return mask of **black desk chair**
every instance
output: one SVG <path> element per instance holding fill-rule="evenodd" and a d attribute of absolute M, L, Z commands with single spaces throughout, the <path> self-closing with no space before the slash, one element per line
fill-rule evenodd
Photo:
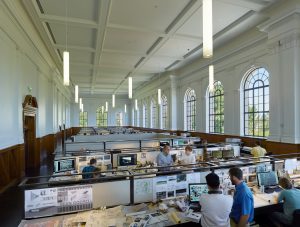
<path fill-rule="evenodd" d="M 296 209 L 293 214 L 293 221 L 292 226 L 300 226 L 300 209 Z"/>

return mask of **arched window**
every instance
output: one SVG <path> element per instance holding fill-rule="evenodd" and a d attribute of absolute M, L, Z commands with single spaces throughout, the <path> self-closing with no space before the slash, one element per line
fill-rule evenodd
<path fill-rule="evenodd" d="M 132 110 L 132 126 L 135 126 L 135 112 L 133 107 Z"/>
<path fill-rule="evenodd" d="M 193 131 L 196 129 L 195 125 L 196 107 L 196 95 L 194 90 L 189 88 L 188 88 L 185 94 L 184 101 L 184 125 L 185 130 Z"/>
<path fill-rule="evenodd" d="M 143 104 L 143 127 L 147 127 L 147 109 L 146 104 Z"/>
<path fill-rule="evenodd" d="M 107 127 L 107 115 L 108 115 L 107 111 L 104 110 L 104 106 L 100 107 L 98 107 L 96 113 L 96 123 L 97 127 Z"/>
<path fill-rule="evenodd" d="M 212 133 L 224 133 L 224 92 L 223 87 L 220 81 L 216 81 L 214 84 L 214 90 L 213 92 L 209 92 L 209 132 Z"/>
<path fill-rule="evenodd" d="M 167 129 L 168 115 L 168 107 L 167 98 L 164 94 L 161 98 L 161 128 L 163 129 Z"/>
<path fill-rule="evenodd" d="M 85 112 L 80 112 L 79 117 L 79 126 L 82 127 L 87 127 L 88 123 L 88 115 L 87 111 L 83 111 Z"/>
<path fill-rule="evenodd" d="M 268 137 L 269 133 L 269 75 L 268 71 L 264 68 L 254 68 L 247 74 L 244 83 L 244 135 L 247 136 Z"/>
<path fill-rule="evenodd" d="M 136 126 L 139 127 L 140 126 L 140 122 L 139 124 L 140 120 L 140 112 L 138 108 L 136 111 Z"/>
<path fill-rule="evenodd" d="M 121 112 L 117 112 L 116 115 L 116 126 L 123 126 L 123 113 Z"/>
<path fill-rule="evenodd" d="M 151 101 L 151 107 L 150 105 L 151 113 L 151 128 L 156 128 L 156 124 L 157 116 L 156 117 L 157 113 L 157 108 L 156 103 L 153 98 Z"/>

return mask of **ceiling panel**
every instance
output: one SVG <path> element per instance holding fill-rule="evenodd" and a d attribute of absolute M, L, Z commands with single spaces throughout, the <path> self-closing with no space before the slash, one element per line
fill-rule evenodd
<path fill-rule="evenodd" d="M 95 40 L 96 30 L 91 28 L 85 27 L 79 27 L 71 25 L 67 25 L 56 23 L 49 23 L 53 34 L 57 44 L 66 45 L 66 41 L 68 45 L 69 45 L 85 47 L 94 47 L 95 45 Z"/>
<path fill-rule="evenodd" d="M 177 16 L 189 1 L 190 0 L 127 0 L 113 0 L 112 3 L 111 12 L 109 20 L 109 23 L 129 26 L 131 27 L 146 28 L 148 29 L 164 31 L 169 25 Z"/>
<path fill-rule="evenodd" d="M 172 57 L 173 58 L 180 58 L 182 57 L 189 52 L 202 43 L 202 41 L 192 40 L 187 40 L 175 38 L 171 38 L 156 52 L 155 56 L 159 56 L 159 55 Z"/>
<path fill-rule="evenodd" d="M 154 56 L 145 63 L 141 68 L 144 69 L 150 68 L 154 70 L 163 71 L 164 71 L 164 67 L 165 68 L 170 65 L 170 64 L 174 62 L 174 58 L 160 57 Z"/>
<path fill-rule="evenodd" d="M 99 1 L 97 0 L 84 0 L 84 5 L 82 0 L 38 0 L 40 3 L 45 14 L 57 15 L 58 16 L 64 17 L 68 16 L 69 17 L 85 19 L 90 20 L 96 20 L 98 17 Z"/>
<path fill-rule="evenodd" d="M 133 51 L 141 53 L 146 53 L 146 52 L 150 46 L 154 43 L 157 37 L 157 36 L 150 33 L 145 32 L 131 31 L 124 30 L 122 29 L 108 28 L 106 34 L 104 44 L 104 49 L 108 49 L 126 51 L 132 52 Z"/>
<path fill-rule="evenodd" d="M 134 67 L 134 66 L 138 61 L 140 58 L 140 56 L 128 55 L 124 54 L 110 53 L 104 53 L 101 55 L 100 64 L 101 65 L 108 65 L 125 66 Z M 125 74 L 124 76 L 126 76 Z"/>
<path fill-rule="evenodd" d="M 92 53 L 85 52 L 73 50 L 71 48 L 71 50 L 69 49 L 70 54 L 69 58 L 70 56 L 70 62 L 76 62 L 87 63 L 92 64 L 94 59 L 94 54 Z"/>

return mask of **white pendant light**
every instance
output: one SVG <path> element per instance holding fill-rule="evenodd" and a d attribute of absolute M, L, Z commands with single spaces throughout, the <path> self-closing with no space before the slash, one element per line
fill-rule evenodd
<path fill-rule="evenodd" d="M 75 103 L 78 103 L 78 94 L 79 90 L 78 89 L 78 85 L 75 85 Z"/>
<path fill-rule="evenodd" d="M 138 110 L 138 103 L 136 98 L 135 101 L 135 110 Z"/>
<path fill-rule="evenodd" d="M 82 98 L 80 98 L 79 101 L 79 108 L 81 109 L 82 102 Z"/>
<path fill-rule="evenodd" d="M 129 99 L 132 99 L 132 77 L 128 77 L 128 95 Z"/>
<path fill-rule="evenodd" d="M 126 114 L 127 110 L 127 105 L 125 103 L 124 107 L 124 111 Z"/>
<path fill-rule="evenodd" d="M 114 109 L 115 105 L 115 95 L 113 93 L 112 98 L 112 106 Z"/>
<path fill-rule="evenodd" d="M 209 67 L 209 92 L 213 92 L 214 90 L 214 67 L 215 66 L 211 65 Z"/>
<path fill-rule="evenodd" d="M 158 89 L 158 104 L 161 105 L 161 89 Z"/>
<path fill-rule="evenodd" d="M 64 84 L 65 86 L 69 86 L 69 53 L 68 51 L 64 51 L 63 54 L 63 72 Z"/>
<path fill-rule="evenodd" d="M 85 111 L 83 109 L 83 103 L 81 103 L 80 108 L 81 112 Z"/>
<path fill-rule="evenodd" d="M 105 107 L 105 112 L 108 112 L 108 102 L 106 102 Z"/>
<path fill-rule="evenodd" d="M 213 56 L 213 33 L 212 14 L 212 0 L 203 0 L 203 57 L 205 58 L 209 58 Z"/>

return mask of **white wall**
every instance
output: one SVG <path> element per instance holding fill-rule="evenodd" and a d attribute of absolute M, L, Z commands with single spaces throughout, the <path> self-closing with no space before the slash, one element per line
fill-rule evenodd
<path fill-rule="evenodd" d="M 20 1 L 0 1 L 0 95 L 1 99 L 0 124 L 0 149 L 19 144 L 24 142 L 23 135 L 22 103 L 26 95 L 30 94 L 37 98 L 38 108 L 36 119 L 36 136 L 41 137 L 58 131 L 58 126 L 65 122 L 70 127 L 70 111 L 67 110 L 70 102 L 70 93 L 68 89 L 62 86 L 61 76 L 50 56 L 47 49 L 44 45 L 23 8 Z M 14 11 L 14 15 L 10 14 Z M 32 89 L 30 92 L 28 88 Z"/>

